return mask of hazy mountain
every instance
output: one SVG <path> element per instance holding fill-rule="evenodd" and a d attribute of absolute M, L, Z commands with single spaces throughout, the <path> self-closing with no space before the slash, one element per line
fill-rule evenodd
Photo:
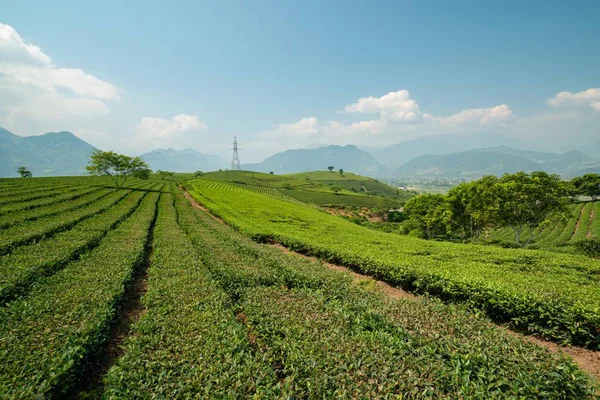
<path fill-rule="evenodd" d="M 466 151 L 479 148 L 485 148 L 504 145 L 519 148 L 523 148 L 524 144 L 517 140 L 494 134 L 478 133 L 479 134 L 461 135 L 433 135 L 402 142 L 379 150 L 370 151 L 378 160 L 389 168 L 395 169 L 407 162 L 418 157 L 425 155 L 436 155 L 447 154 Z"/>
<path fill-rule="evenodd" d="M 599 162 L 578 151 L 570 151 L 563 154 L 516 150 L 505 146 L 480 149 L 442 155 L 425 155 L 409 161 L 395 171 L 395 175 L 402 177 L 447 177 L 472 179 L 488 174 L 499 175 L 521 171 L 529 172 L 537 170 L 542 170 L 567 176 L 579 175 L 581 170 L 598 166 Z"/>
<path fill-rule="evenodd" d="M 88 163 L 90 153 L 96 148 L 69 132 L 50 132 L 43 135 L 22 137 L 15 135 L 4 129 L 0 128 L 0 177 L 17 177 L 17 167 L 26 166 L 32 173 L 34 177 L 41 176 L 82 175 L 86 173 L 85 167 Z"/>
<path fill-rule="evenodd" d="M 525 151 L 517 150 L 504 146 L 502 146 L 486 149 L 480 149 L 484 151 L 504 154 L 508 154 L 527 159 L 535 162 L 539 165 L 539 169 L 549 172 L 556 173 L 567 176 L 571 175 L 572 173 L 583 169 L 592 168 L 600 164 L 597 160 L 577 150 L 572 150 L 561 154 L 555 153 L 546 153 L 531 151 Z"/>
<path fill-rule="evenodd" d="M 343 169 L 350 172 L 371 176 L 382 176 L 389 175 L 390 171 L 370 154 L 353 145 L 341 146 L 332 145 L 313 149 L 308 149 L 288 150 L 274 155 L 259 163 L 242 165 L 242 169 L 260 172 L 291 173 L 318 170 L 325 170 L 329 166 L 333 166 L 336 170 Z"/>
<path fill-rule="evenodd" d="M 229 163 L 220 157 L 213 155 L 208 155 L 202 154 L 195 150 L 191 149 L 178 150 L 170 149 L 157 149 L 141 155 L 141 156 L 149 165 L 152 170 L 165 170 L 173 172 L 215 171 L 213 170 L 224 169 L 228 167 Z"/>

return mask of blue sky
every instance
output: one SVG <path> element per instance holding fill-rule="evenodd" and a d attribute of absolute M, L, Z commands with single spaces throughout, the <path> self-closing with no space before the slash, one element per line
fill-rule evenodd
<path fill-rule="evenodd" d="M 5 28 L 0 37 L 0 106 L 0 125 L 20 135 L 38 134 L 51 130 L 70 130 L 95 145 L 135 154 L 157 147 L 193 148 L 226 156 L 232 136 L 236 134 L 249 160 L 254 161 L 281 149 L 317 143 L 387 145 L 428 134 L 490 132 L 518 138 L 540 148 L 559 150 L 573 144 L 573 134 L 582 143 L 600 140 L 600 16 L 600 2 L 526 1 L 496 3 L 475 1 L 350 2 L 346 1 L 219 1 L 145 2 L 19 1 L 0 4 L 0 22 Z M 51 61 L 32 56 L 34 46 Z"/>

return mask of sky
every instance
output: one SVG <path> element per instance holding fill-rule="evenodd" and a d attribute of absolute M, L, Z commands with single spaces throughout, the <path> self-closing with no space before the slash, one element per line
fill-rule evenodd
<path fill-rule="evenodd" d="M 600 1 L 516 1 L 494 2 L 468 1 L 259 1 L 22 1 L 0 2 L 0 126 L 20 136 L 43 134 L 49 131 L 70 131 L 98 148 L 136 155 L 157 148 L 193 149 L 230 159 L 233 135 L 238 137 L 242 162 L 257 162 L 278 151 L 318 144 L 351 144 L 381 147 L 432 134 L 498 134 L 522 140 L 531 149 L 561 151 L 600 141 Z"/>

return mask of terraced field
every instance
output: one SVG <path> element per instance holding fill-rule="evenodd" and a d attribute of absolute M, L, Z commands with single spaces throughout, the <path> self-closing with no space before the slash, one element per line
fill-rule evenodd
<path fill-rule="evenodd" d="M 97 178 L 50 179 L 33 182 L 13 179 L 0 181 L 0 200 L 29 195 L 18 204 L 31 205 L 11 214 L 0 230 L 3 246 L 0 269 L 0 398 L 283 398 L 552 398 L 593 399 L 597 393 L 596 383 L 568 359 L 516 337 L 463 305 L 449 305 L 428 297 L 392 301 L 375 285 L 356 283 L 351 275 L 328 267 L 321 262 L 258 243 L 193 206 L 174 183 L 156 181 L 134 182 L 127 188 L 116 190 Z M 296 218 L 308 231 L 313 229 L 296 209 L 307 209 L 320 215 L 324 213 L 271 191 L 260 193 L 233 185 L 202 180 L 194 181 L 195 197 L 210 208 L 233 207 L 237 198 L 248 202 L 239 211 L 254 226 L 270 227 L 274 219 Z M 273 206 L 288 208 L 288 216 L 270 214 Z M 37 198 L 35 184 L 54 194 Z M 325 231 L 312 231 L 316 239 Z"/>
<path fill-rule="evenodd" d="M 533 246 L 546 249 L 559 249 L 567 250 L 575 243 L 580 240 L 594 238 L 600 238 L 600 201 L 595 202 L 588 202 L 576 204 L 570 206 L 571 216 L 568 220 L 549 224 L 534 231 L 534 239 L 532 242 Z M 492 232 L 489 238 L 492 241 L 513 243 L 515 234 L 511 228 L 502 228 Z M 526 230 L 521 237 L 529 237 L 530 231 Z"/>

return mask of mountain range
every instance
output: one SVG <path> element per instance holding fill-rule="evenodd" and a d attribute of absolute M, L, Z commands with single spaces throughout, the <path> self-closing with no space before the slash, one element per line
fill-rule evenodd
<path fill-rule="evenodd" d="M 374 176 L 387 176 L 392 172 L 372 155 L 364 151 L 353 145 L 340 146 L 334 145 L 315 148 L 288 150 L 271 156 L 260 163 L 242 165 L 242 169 L 260 172 L 273 172 L 279 174 L 319 170 L 326 170 L 328 166 L 332 166 L 337 170 L 341 169 L 361 175 Z"/>
<path fill-rule="evenodd" d="M 474 179 L 486 174 L 499 175 L 521 171 L 543 170 L 569 177 L 600 171 L 600 143 L 586 147 L 585 153 L 575 150 L 559 153 L 548 153 L 514 149 L 525 145 L 517 141 L 489 134 L 474 135 L 437 135 L 402 142 L 386 148 L 327 145 L 315 145 L 310 148 L 290 150 L 275 154 L 258 163 L 241 165 L 243 169 L 261 172 L 287 173 L 322 170 L 329 166 L 358 174 L 376 177 L 412 177 L 425 178 L 438 177 Z M 0 127 L 0 177 L 16 177 L 18 166 L 25 166 L 36 176 L 83 175 L 91 152 L 96 148 L 68 132 L 51 132 L 38 136 L 20 137 Z M 141 155 L 153 170 L 164 170 L 178 172 L 210 171 L 229 168 L 229 163 L 220 157 L 201 153 L 195 150 L 156 149 Z M 504 143 L 501 145 L 487 146 L 491 143 Z"/>
<path fill-rule="evenodd" d="M 365 146 L 364 149 L 368 151 L 382 163 L 392 170 L 396 169 L 407 162 L 423 155 L 438 155 L 469 151 L 473 149 L 493 147 L 504 145 L 519 149 L 526 148 L 526 145 L 518 140 L 499 135 L 487 133 L 476 133 L 478 134 L 458 135 L 432 135 L 401 142 L 391 146 L 383 148 L 372 148 Z"/>
<path fill-rule="evenodd" d="M 424 155 L 416 158 L 404 164 L 395 171 L 394 176 L 401 177 L 436 177 L 472 179 L 487 175 L 502 175 L 506 173 L 514 173 L 520 171 L 531 172 L 537 170 L 543 170 L 547 172 L 560 174 L 566 177 L 581 175 L 587 172 L 591 172 L 600 167 L 600 163 L 596 160 L 577 150 L 573 150 L 560 154 L 518 150 L 505 146 L 500 146 L 489 148 L 477 149 L 461 152 L 439 155 Z"/>
<path fill-rule="evenodd" d="M 51 132 L 38 136 L 20 137 L 0 127 L 0 177 L 18 177 L 17 168 L 24 165 L 35 176 L 85 175 L 85 167 L 88 163 L 90 153 L 96 148 L 69 132 Z"/>

